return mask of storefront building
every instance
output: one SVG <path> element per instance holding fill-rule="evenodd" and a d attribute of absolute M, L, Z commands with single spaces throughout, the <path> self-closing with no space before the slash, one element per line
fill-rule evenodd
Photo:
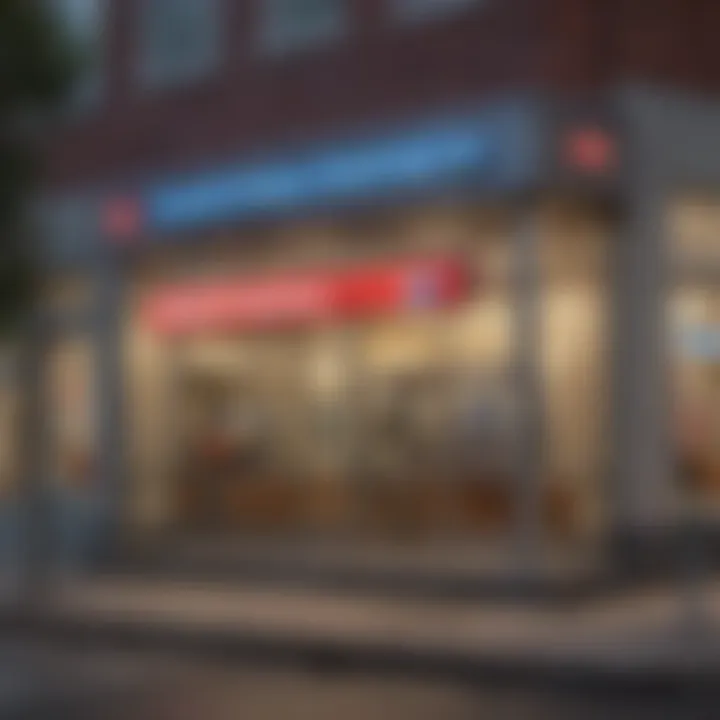
<path fill-rule="evenodd" d="M 629 87 L 582 112 L 554 100 L 522 97 L 418 117 L 169 178 L 160 177 L 49 203 L 58 293 L 49 297 L 48 368 L 59 376 L 48 437 L 61 483 L 85 477 L 106 500 L 107 520 L 119 540 L 177 533 L 186 535 L 427 543 L 521 540 L 524 546 L 606 547 L 651 549 L 680 519 L 674 419 L 704 413 L 698 423 L 711 435 L 714 415 L 714 223 L 720 165 L 701 143 L 711 142 L 712 112 L 705 104 L 662 92 Z M 709 439 L 696 454 L 704 496 L 715 497 L 716 442 Z"/>

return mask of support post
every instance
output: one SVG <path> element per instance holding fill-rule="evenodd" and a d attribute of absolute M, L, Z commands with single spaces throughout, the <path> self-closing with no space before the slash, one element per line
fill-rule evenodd
<path fill-rule="evenodd" d="M 531 573 L 537 568 L 544 540 L 543 501 L 543 412 L 542 389 L 542 298 L 540 252 L 540 238 L 538 210 L 534 202 L 521 205 L 514 235 L 513 269 L 516 328 L 515 354 L 518 434 L 517 457 L 517 493 L 516 532 L 520 572 Z"/>
<path fill-rule="evenodd" d="M 18 487 L 16 510 L 18 523 L 16 537 L 18 558 L 18 602 L 23 611 L 30 613 L 41 609 L 51 595 L 49 586 L 51 581 L 50 565 L 54 538 L 53 510 L 48 487 L 48 467 L 50 459 L 50 436 L 46 413 L 47 395 L 45 364 L 48 340 L 42 320 L 37 313 L 32 312 L 19 335 L 17 366 L 17 387 L 20 394 L 20 413 L 18 433 L 19 450 Z"/>
<path fill-rule="evenodd" d="M 106 262 L 98 274 L 97 296 L 98 300 L 93 334 L 96 354 L 96 405 L 98 416 L 96 441 L 98 450 L 97 462 L 98 480 L 101 484 L 98 522 L 101 528 L 98 540 L 102 540 L 101 558 L 106 560 L 118 550 L 124 500 L 125 461 L 124 448 L 123 395 L 122 328 L 122 278 L 120 269 Z"/>

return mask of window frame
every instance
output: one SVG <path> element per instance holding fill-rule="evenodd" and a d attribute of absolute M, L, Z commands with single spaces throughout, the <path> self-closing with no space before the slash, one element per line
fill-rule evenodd
<path fill-rule="evenodd" d="M 213 75 L 220 66 L 223 60 L 225 41 L 223 30 L 227 7 L 225 0 L 144 0 L 136 5 L 136 16 L 137 40 L 134 54 L 135 68 L 135 82 L 141 90 L 153 92 L 173 89 L 195 84 Z M 178 53 L 172 61 L 162 55 L 168 51 L 158 49 L 159 45 L 165 43 L 165 38 L 157 31 L 165 24 L 152 15 L 158 13 L 177 12 L 181 2 L 192 3 L 210 8 L 209 18 L 203 25 L 203 31 L 207 35 L 200 43 L 206 43 L 202 53 L 196 49 L 194 60 L 186 60 L 190 53 Z M 178 58 L 186 62 L 178 62 Z"/>
<path fill-rule="evenodd" d="M 488 5 L 488 0 L 388 0 L 393 22 L 402 25 L 413 25 L 444 21 L 481 8 Z"/>
<path fill-rule="evenodd" d="M 93 17 L 91 22 L 81 25 L 74 21 L 74 16 L 67 9 L 78 0 L 51 0 L 50 11 L 61 22 L 62 31 L 73 44 L 78 44 L 82 53 L 88 56 L 87 66 L 82 66 L 73 88 L 70 90 L 65 112 L 71 116 L 82 114 L 95 108 L 102 102 L 107 86 L 109 57 L 108 48 L 108 33 L 110 26 L 108 20 L 110 13 L 110 0 L 84 0 L 88 5 L 93 7 Z"/>
<path fill-rule="evenodd" d="M 258 0 L 257 37 L 260 54 L 272 56 L 281 56 L 320 49 L 329 46 L 347 36 L 349 29 L 349 21 L 351 8 L 349 0 L 327 0 L 330 8 L 334 6 L 333 15 L 326 23 L 326 27 L 322 27 L 319 23 L 315 29 L 292 30 L 292 24 L 287 18 L 282 19 L 283 14 L 288 14 L 292 2 L 300 2 L 304 0 Z"/>

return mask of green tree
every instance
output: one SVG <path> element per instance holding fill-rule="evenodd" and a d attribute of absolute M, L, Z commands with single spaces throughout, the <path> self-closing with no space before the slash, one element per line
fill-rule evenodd
<path fill-rule="evenodd" d="M 38 283 L 40 264 L 36 262 L 30 213 L 36 190 L 41 181 L 44 141 L 50 126 L 72 90 L 74 77 L 82 64 L 81 51 L 56 17 L 57 0 L 0 0 L 0 345 L 15 347 L 18 352 L 16 385 L 22 398 L 17 419 L 19 510 L 22 518 L 21 561 L 23 574 L 21 606 L 30 608 L 40 604 L 46 595 L 45 588 L 47 562 L 54 539 L 47 527 L 49 518 L 43 483 L 43 454 L 38 448 L 38 429 L 41 425 L 43 397 L 43 359 L 41 339 L 33 323 L 26 323 Z"/>
<path fill-rule="evenodd" d="M 67 96 L 82 62 L 81 53 L 61 26 L 49 0 L 0 0 L 0 333 L 6 332 L 13 327 L 27 305 L 35 287 L 35 271 L 27 212 L 41 173 L 43 139 L 50 123 Z"/>

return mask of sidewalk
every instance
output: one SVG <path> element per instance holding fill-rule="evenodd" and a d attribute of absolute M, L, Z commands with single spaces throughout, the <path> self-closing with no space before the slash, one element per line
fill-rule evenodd
<path fill-rule="evenodd" d="M 267 659 L 316 662 L 320 665 L 438 673 L 483 678 L 493 675 L 547 681 L 594 683 L 658 684 L 695 682 L 720 686 L 720 585 L 713 587 L 708 596 L 709 626 L 719 628 L 704 634 L 702 647 L 691 645 L 682 631 L 682 602 L 670 591 L 631 596 L 570 609 L 507 607 L 477 603 L 384 599 L 293 590 L 289 592 L 247 587 L 190 586 L 174 582 L 108 578 L 80 581 L 64 588 L 43 618 L 36 621 L 35 630 L 71 639 L 138 644 Z"/>

